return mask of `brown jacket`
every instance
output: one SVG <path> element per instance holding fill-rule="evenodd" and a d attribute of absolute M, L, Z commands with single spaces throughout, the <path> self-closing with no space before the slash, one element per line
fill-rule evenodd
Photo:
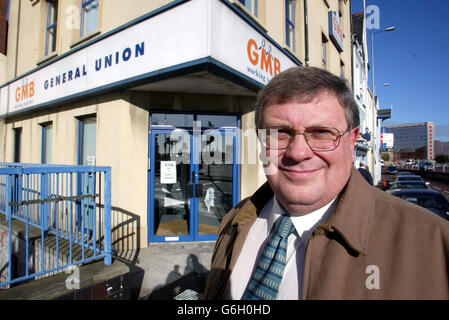
<path fill-rule="evenodd" d="M 304 279 L 302 299 L 449 299 L 449 222 L 427 210 L 370 186 L 358 172 L 354 169 L 344 191 L 337 209 L 326 224 L 319 226 L 308 240 L 305 259 Z M 266 203 L 274 195 L 267 182 L 251 197 L 244 200 L 228 213 L 223 219 L 213 255 L 211 269 L 204 295 L 204 299 L 222 299 L 231 273 L 250 228 Z"/>

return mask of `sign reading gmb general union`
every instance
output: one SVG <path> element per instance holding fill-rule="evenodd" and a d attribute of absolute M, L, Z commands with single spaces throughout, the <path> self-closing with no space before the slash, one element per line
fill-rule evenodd
<path fill-rule="evenodd" d="M 125 47 L 118 49 L 110 48 L 110 53 L 105 53 L 97 57 L 92 57 L 91 55 L 79 54 L 76 58 L 58 61 L 52 65 L 44 68 L 9 85 L 9 112 L 13 112 L 37 105 L 63 97 L 79 93 L 102 85 L 101 79 L 111 79 L 115 81 L 119 81 L 123 79 L 123 71 L 126 70 L 126 64 L 132 64 L 132 60 L 144 59 L 147 45 L 145 41 L 132 43 Z M 97 79 L 92 81 L 89 79 Z"/>
<path fill-rule="evenodd" d="M 222 0 L 195 0 L 183 3 L 161 13 L 138 22 L 66 55 L 0 88 L 0 116 L 23 111 L 35 107 L 44 107 L 55 102 L 61 102 L 72 97 L 79 97 L 103 88 L 113 88 L 119 84 L 126 84 L 134 79 L 149 76 L 155 72 L 194 61 L 200 61 L 206 57 L 211 57 L 227 66 L 238 74 L 245 76 L 263 85 L 267 84 L 271 78 L 280 72 L 297 64 L 283 50 L 227 6 Z"/>

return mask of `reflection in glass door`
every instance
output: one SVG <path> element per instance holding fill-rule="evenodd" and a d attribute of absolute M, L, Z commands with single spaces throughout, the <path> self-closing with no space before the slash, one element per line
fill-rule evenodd
<path fill-rule="evenodd" d="M 172 134 L 172 131 L 158 131 L 153 132 L 152 137 L 153 146 L 152 151 L 152 191 L 153 195 L 152 208 L 153 216 L 154 236 L 159 237 L 164 237 L 166 241 L 190 240 L 191 230 L 191 209 L 190 198 L 188 192 L 188 186 L 190 182 L 191 163 L 190 159 L 191 153 L 191 136 L 187 133 L 181 133 Z"/>
<path fill-rule="evenodd" d="M 224 131 L 214 130 L 215 131 L 208 130 L 201 135 L 201 156 L 202 160 L 198 167 L 198 182 L 202 187 L 202 194 L 198 195 L 198 235 L 217 234 L 222 219 L 227 212 L 233 207 L 234 182 L 234 146 L 236 137 L 232 134 L 228 134 Z"/>

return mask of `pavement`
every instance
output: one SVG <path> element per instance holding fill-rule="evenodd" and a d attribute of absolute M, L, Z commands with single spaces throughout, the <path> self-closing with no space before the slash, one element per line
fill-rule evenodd
<path fill-rule="evenodd" d="M 158 243 L 151 243 L 148 248 L 144 248 L 133 252 L 117 253 L 116 259 L 126 264 L 130 267 L 131 277 L 131 299 L 148 300 L 170 300 L 187 290 L 193 290 L 202 294 L 204 290 L 210 268 L 211 259 L 215 243 L 215 240 L 210 242 Z"/>

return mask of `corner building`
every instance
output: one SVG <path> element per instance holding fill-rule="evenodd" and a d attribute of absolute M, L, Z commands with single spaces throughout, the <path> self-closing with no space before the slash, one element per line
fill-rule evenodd
<path fill-rule="evenodd" d="M 253 106 L 257 92 L 276 74 L 291 67 L 307 65 L 322 67 L 351 81 L 350 1 L 340 0 L 271 1 L 266 0 L 238 1 L 225 0 L 157 1 L 48 0 L 10 1 L 6 82 L 0 86 L 0 137 L 3 147 L 0 151 L 0 160 L 6 162 L 96 165 L 112 167 L 112 202 L 113 242 L 117 250 L 144 247 L 153 242 L 171 242 L 215 240 L 222 217 L 233 206 L 256 190 L 265 180 L 256 145 Z"/>

